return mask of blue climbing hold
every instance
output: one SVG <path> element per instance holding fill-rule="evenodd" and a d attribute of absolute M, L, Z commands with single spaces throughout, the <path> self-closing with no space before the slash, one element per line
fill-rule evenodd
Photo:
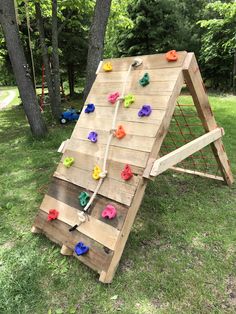
<path fill-rule="evenodd" d="M 141 109 L 139 110 L 138 115 L 139 117 L 148 116 L 151 114 L 152 110 L 151 106 L 149 105 L 143 105 Z"/>
<path fill-rule="evenodd" d="M 94 112 L 95 108 L 95 105 L 91 103 L 92 104 L 87 104 L 87 106 L 85 110 L 85 113 L 89 113 Z"/>
<path fill-rule="evenodd" d="M 80 242 L 76 244 L 74 250 L 75 252 L 78 256 L 86 254 L 89 250 L 89 247 L 84 245 L 84 243 L 82 242 Z"/>
<path fill-rule="evenodd" d="M 91 142 L 96 143 L 97 141 L 97 136 L 98 136 L 97 132 L 93 131 L 89 133 L 88 138 Z"/>

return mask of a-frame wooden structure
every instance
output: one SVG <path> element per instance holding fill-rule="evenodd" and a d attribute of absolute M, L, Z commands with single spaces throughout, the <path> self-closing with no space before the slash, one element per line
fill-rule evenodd
<path fill-rule="evenodd" d="M 211 144 L 212 150 L 220 168 L 223 180 L 230 186 L 233 181 L 228 159 L 222 141 L 223 129 L 218 127 L 214 118 L 203 84 L 197 62 L 193 53 L 179 52 L 177 62 L 168 62 L 163 54 L 140 56 L 142 63 L 139 67 L 132 69 L 126 85 L 126 93 L 131 93 L 135 95 L 135 101 L 129 108 L 119 107 L 117 125 L 123 125 L 127 135 L 121 139 L 113 138 L 108 157 L 108 173 L 95 199 L 88 212 L 88 216 L 85 222 L 79 225 L 76 230 L 69 232 L 69 228 L 75 225 L 78 220 L 77 213 L 83 210 L 78 200 L 78 195 L 83 191 L 88 191 L 91 195 L 96 187 L 97 183 L 92 177 L 92 170 L 95 165 L 101 165 L 107 140 L 110 132 L 114 108 L 107 100 L 107 95 L 122 88 L 129 66 L 133 63 L 134 57 L 107 60 L 102 63 L 110 61 L 113 67 L 111 72 L 105 72 L 101 63 L 98 69 L 97 76 L 86 102 L 95 104 L 95 111 L 89 114 L 83 111 L 70 139 L 64 143 L 63 155 L 36 217 L 32 231 L 36 233 L 43 233 L 54 242 L 62 246 L 62 254 L 75 256 L 82 262 L 100 274 L 99 280 L 105 283 L 111 283 L 119 262 L 136 215 L 142 200 L 148 180 L 153 178 L 207 145 Z M 160 157 L 159 152 L 168 130 L 176 104 L 177 99 L 185 83 L 191 93 L 194 103 L 205 130 L 205 134 L 181 147 L 167 155 Z M 112 220 L 103 219 L 101 214 L 107 203 L 115 206 L 117 210 L 117 217 Z M 77 242 L 82 242 L 90 248 L 88 253 L 78 257 L 74 252 L 74 248 Z M 138 117 L 137 112 L 143 104 L 151 104 L 152 112 L 150 116 L 142 118 Z M 124 181 L 120 174 L 127 163 L 131 166 L 134 176 L 128 181 Z M 139 79 L 148 71 L 150 78 L 150 84 L 144 87 L 140 86 Z M 58 219 L 48 222 L 47 216 L 50 209 L 57 209 L 59 213 Z M 95 131 L 99 134 L 97 143 L 91 143 L 87 138 L 89 131 Z M 66 168 L 63 164 L 64 157 L 72 157 L 76 160 L 70 168 Z"/>

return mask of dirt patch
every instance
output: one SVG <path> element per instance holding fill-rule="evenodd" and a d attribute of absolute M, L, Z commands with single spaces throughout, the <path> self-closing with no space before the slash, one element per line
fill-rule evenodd
<path fill-rule="evenodd" d="M 231 275 L 230 275 L 227 281 L 227 288 L 228 302 L 232 308 L 236 309 L 236 277 L 235 277 Z"/>

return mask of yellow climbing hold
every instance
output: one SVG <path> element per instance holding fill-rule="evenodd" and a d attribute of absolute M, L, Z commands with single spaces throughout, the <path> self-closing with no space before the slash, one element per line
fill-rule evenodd
<path fill-rule="evenodd" d="M 72 157 L 66 157 L 63 162 L 64 166 L 68 168 L 71 167 L 74 162 L 74 158 Z"/>
<path fill-rule="evenodd" d="M 110 62 L 106 62 L 103 66 L 103 70 L 106 72 L 108 72 L 112 71 L 112 64 Z"/>
<path fill-rule="evenodd" d="M 100 167 L 96 165 L 93 170 L 93 174 L 92 175 L 93 179 L 97 180 L 100 179 L 100 174 L 102 171 Z"/>
<path fill-rule="evenodd" d="M 135 96 L 133 94 L 129 94 L 125 96 L 124 99 L 124 107 L 128 108 L 128 106 L 129 108 L 131 104 L 134 103 L 135 99 Z"/>

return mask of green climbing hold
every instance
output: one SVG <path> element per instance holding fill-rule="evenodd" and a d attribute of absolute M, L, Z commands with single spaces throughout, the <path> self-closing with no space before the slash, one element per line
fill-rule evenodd
<path fill-rule="evenodd" d="M 149 74 L 147 73 L 145 73 L 143 77 L 139 80 L 140 85 L 144 87 L 150 83 L 150 81 Z"/>
<path fill-rule="evenodd" d="M 63 162 L 64 166 L 68 168 L 71 167 L 74 162 L 74 158 L 72 157 L 66 157 Z"/>
<path fill-rule="evenodd" d="M 86 206 L 89 201 L 90 197 L 88 193 L 86 192 L 81 192 L 78 198 L 81 206 L 84 207 Z"/>
<path fill-rule="evenodd" d="M 129 108 L 131 104 L 134 103 L 135 99 L 134 95 L 130 94 L 129 94 L 125 96 L 124 99 L 124 107 L 128 108 L 128 106 Z"/>

